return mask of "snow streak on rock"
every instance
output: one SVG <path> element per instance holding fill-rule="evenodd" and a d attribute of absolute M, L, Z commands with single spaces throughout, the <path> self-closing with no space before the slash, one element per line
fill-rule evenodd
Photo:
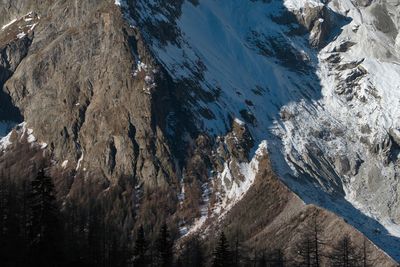
<path fill-rule="evenodd" d="M 267 141 L 262 141 L 259 146 L 252 160 L 248 163 L 239 163 L 239 172 L 244 178 L 244 180 L 240 181 L 234 179 L 230 167 L 230 162 L 225 163 L 223 172 L 218 175 L 218 180 L 221 181 L 224 194 L 220 205 L 215 208 L 222 211 L 222 216 L 234 206 L 238 202 L 242 199 L 245 194 L 249 189 L 254 182 L 257 174 L 259 170 L 258 167 L 260 158 L 268 154 Z M 228 181 L 233 184 L 228 187 L 226 183 Z"/>
<path fill-rule="evenodd" d="M 25 122 L 24 122 L 20 124 L 19 124 L 12 129 L 6 136 L 2 137 L 0 137 L 0 151 L 6 151 L 9 146 L 13 144 L 14 141 L 19 141 L 14 138 L 20 138 L 19 142 L 25 140 L 33 146 L 40 146 L 41 150 L 47 148 L 47 143 L 39 142 L 37 142 L 37 138 L 33 135 L 33 131 L 31 128 L 27 128 Z"/>
<path fill-rule="evenodd" d="M 243 180 L 239 180 L 234 178 L 235 175 L 230 168 L 230 163 L 225 163 L 223 171 L 217 175 L 216 180 L 212 181 L 221 187 L 218 191 L 221 197 L 215 206 L 209 206 L 209 201 L 210 189 L 207 184 L 203 185 L 203 201 L 204 205 L 201 209 L 201 217 L 195 221 L 193 225 L 189 227 L 189 231 L 187 231 L 185 235 L 189 235 L 198 231 L 201 229 L 208 218 L 213 218 L 219 220 L 221 220 L 230 209 L 243 198 L 254 182 L 259 169 L 258 165 L 261 158 L 267 155 L 268 152 L 267 141 L 262 141 L 259 146 L 252 159 L 249 163 L 239 163 L 239 175 L 243 177 Z M 230 186 L 226 184 L 229 180 Z M 210 214 L 209 210 L 213 210 Z"/>

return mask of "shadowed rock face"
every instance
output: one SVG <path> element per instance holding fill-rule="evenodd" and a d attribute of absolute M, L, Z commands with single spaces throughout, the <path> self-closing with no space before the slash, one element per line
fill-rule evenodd
<path fill-rule="evenodd" d="M 76 170 L 96 170 L 97 175 L 103 176 L 112 182 L 117 177 L 124 175 L 134 177 L 151 185 L 160 185 L 165 184 L 166 177 L 173 177 L 172 164 L 168 160 L 168 149 L 161 130 L 162 126 L 154 107 L 159 95 L 156 91 L 149 95 L 145 91 L 147 70 L 140 70 L 135 78 L 132 73 L 136 70 L 139 59 L 152 71 L 157 71 L 157 67 L 149 56 L 137 31 L 125 28 L 119 8 L 106 1 L 77 1 L 73 4 L 57 2 L 48 5 L 49 14 L 43 14 L 32 37 L 32 43 L 26 42 L 24 47 L 30 50 L 5 85 L 5 89 L 22 112 L 29 126 L 34 129 L 38 138 L 49 143 L 56 159 L 61 161 L 68 160 L 75 163 Z M 155 79 L 155 83 L 162 83 L 160 73 Z M 29 8 L 21 4 L 17 10 Z M 81 159 L 78 169 L 77 163 Z M 10 15 L 14 12 L 11 8 Z"/>
<path fill-rule="evenodd" d="M 71 2 L 53 1 L 26 4 L 17 2 L 9 5 L 2 5 L 6 25 L 15 18 L 19 19 L 0 32 L 0 41 L 7 40 L 0 47 L 0 66 L 4 71 L 0 80 L 4 93 L 0 98 L 12 110 L 21 115 L 17 121 L 22 121 L 22 117 L 39 142 L 47 142 L 48 161 L 38 162 L 34 157 L 20 164 L 21 169 L 31 165 L 48 167 L 55 180 L 60 199 L 66 202 L 72 201 L 86 207 L 94 199 L 107 199 L 109 206 L 104 208 L 125 235 L 130 235 L 132 228 L 144 221 L 150 225 L 157 225 L 166 220 L 170 221 L 172 233 L 176 235 L 179 218 L 184 216 L 189 223 L 197 215 L 201 182 L 208 179 L 212 142 L 207 135 L 199 135 L 180 103 L 184 97 L 175 94 L 183 85 L 173 83 L 171 79 L 152 57 L 138 30 L 127 23 L 119 7 L 112 1 L 75 1 Z M 10 29 L 18 28 L 16 24 L 33 9 L 35 13 L 35 27 L 22 38 Z M 179 208 L 177 196 L 180 190 L 178 179 L 181 174 L 187 176 L 186 204 Z M 6 160 L 6 153 L 13 153 L 13 145 L 2 156 Z M 185 135 L 186 142 L 180 138 Z M 174 127 L 170 127 L 172 119 Z"/>

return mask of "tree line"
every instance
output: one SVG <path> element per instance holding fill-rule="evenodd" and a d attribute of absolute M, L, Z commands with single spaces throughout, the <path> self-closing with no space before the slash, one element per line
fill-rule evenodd
<path fill-rule="evenodd" d="M 316 218 L 302 230 L 301 236 L 294 246 L 295 254 L 286 255 L 283 249 L 268 251 L 250 249 L 244 245 L 237 235 L 230 241 L 222 230 L 213 242 L 205 241 L 201 238 L 194 236 L 188 240 L 178 249 L 166 223 L 162 224 L 156 233 L 151 236 L 142 224 L 130 238 L 122 234 L 120 228 L 112 223 L 101 207 L 105 204 L 97 200 L 89 201 L 85 207 L 73 202 L 64 201 L 60 204 L 56 200 L 56 194 L 52 180 L 42 169 L 32 181 L 16 181 L 9 177 L 1 176 L 0 185 L 0 266 L 90 266 L 179 267 L 183 266 L 196 267 L 208 266 L 219 267 L 237 267 L 241 266 L 264 267 L 302 266 L 307 267 L 331 266 L 336 267 L 361 267 L 374 266 L 366 240 L 360 248 L 355 245 L 350 237 L 346 235 L 333 245 L 321 239 L 321 230 Z"/>
<path fill-rule="evenodd" d="M 50 266 L 56 264 L 59 256 L 62 250 L 61 243 L 59 241 L 61 225 L 57 215 L 59 210 L 55 203 L 54 186 L 50 177 L 46 176 L 42 169 L 31 183 L 25 181 L 20 185 L 9 177 L 1 179 L 0 184 L 0 251 L 2 266 L 26 266 L 30 265 L 37 266 L 49 264 Z"/>
<path fill-rule="evenodd" d="M 181 251 L 175 255 L 173 253 L 173 243 L 168 237 L 168 230 L 165 224 L 161 230 L 157 250 L 159 255 L 163 255 L 158 262 L 154 262 L 148 249 L 148 242 L 145 237 L 143 227 L 139 227 L 135 244 L 133 258 L 133 266 L 157 266 L 170 267 L 174 266 L 179 267 L 183 266 L 198 267 L 208 266 L 217 267 L 238 267 L 242 266 L 255 267 L 282 267 L 286 266 L 311 267 L 329 266 L 336 267 L 365 267 L 374 266 L 373 261 L 369 255 L 369 249 L 365 240 L 362 246 L 358 247 L 354 244 L 349 235 L 345 235 L 331 247 L 329 253 L 324 252 L 323 246 L 329 245 L 320 239 L 320 231 L 318 226 L 315 221 L 312 226 L 307 228 L 302 234 L 302 238 L 297 242 L 295 250 L 297 252 L 289 258 L 286 257 L 283 249 L 276 249 L 272 251 L 250 251 L 243 246 L 237 237 L 229 241 L 223 231 L 220 232 L 213 248 L 211 256 L 207 258 L 207 250 L 199 237 L 193 237 L 187 242 Z"/>

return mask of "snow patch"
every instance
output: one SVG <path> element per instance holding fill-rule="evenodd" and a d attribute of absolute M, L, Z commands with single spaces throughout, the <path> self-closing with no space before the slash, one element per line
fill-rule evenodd
<path fill-rule="evenodd" d="M 188 236 L 199 231 L 202 228 L 206 221 L 209 217 L 209 211 L 210 207 L 209 206 L 210 196 L 212 192 L 212 191 L 209 185 L 210 184 L 212 183 L 212 178 L 210 177 L 208 182 L 204 183 L 201 187 L 202 191 L 202 204 L 200 207 L 200 218 L 197 218 L 192 225 L 188 227 L 186 226 L 187 231 L 184 235 L 184 236 Z"/>
<path fill-rule="evenodd" d="M 20 39 L 21 39 L 26 36 L 26 33 L 22 32 L 22 33 L 17 34 L 17 38 Z"/>
<path fill-rule="evenodd" d="M 0 149 L 1 151 L 5 151 L 12 143 L 10 139 L 11 135 L 15 130 L 17 134 L 21 136 L 20 142 L 21 140 L 22 142 L 23 138 L 26 138 L 26 141 L 32 145 L 39 145 L 41 149 L 44 149 L 48 147 L 47 143 L 37 143 L 37 139 L 33 134 L 33 129 L 29 128 L 27 128 L 26 123 L 27 122 L 22 122 L 14 127 L 13 129 L 10 129 L 9 133 L 5 136 L 1 138 L 0 139 Z"/>
<path fill-rule="evenodd" d="M 244 180 L 240 181 L 235 177 L 237 179 L 234 179 L 231 171 L 229 162 L 225 162 L 223 172 L 218 176 L 218 180 L 222 182 L 223 191 L 225 195 L 221 203 L 221 209 L 224 215 L 228 211 L 238 202 L 242 199 L 245 194 L 250 188 L 254 182 L 259 169 L 258 168 L 260 158 L 268 153 L 267 146 L 267 141 L 263 140 L 260 144 L 252 160 L 248 163 L 239 163 L 239 170 L 240 174 L 244 176 Z M 225 184 L 225 180 L 229 180 L 232 184 L 230 188 Z"/>
<path fill-rule="evenodd" d="M 190 235 L 200 230 L 210 216 L 215 216 L 220 219 L 237 203 L 241 200 L 253 184 L 259 169 L 259 160 L 268 153 L 267 141 L 264 140 L 260 143 L 254 156 L 249 163 L 240 163 L 240 173 L 244 178 L 242 181 L 234 180 L 230 168 L 229 162 L 225 162 L 223 172 L 217 175 L 217 181 L 220 181 L 222 186 L 222 192 L 223 196 L 222 200 L 213 207 L 209 207 L 209 198 L 211 194 L 211 191 L 208 185 L 210 183 L 205 183 L 202 187 L 203 192 L 202 196 L 204 204 L 201 207 L 201 215 L 191 226 L 187 228 L 188 230 L 185 235 Z M 233 184 L 229 189 L 223 180 L 227 179 L 233 183 Z M 209 209 L 213 209 L 213 213 L 209 214 Z"/>
<path fill-rule="evenodd" d="M 61 167 L 65 169 L 66 168 L 68 164 L 68 160 L 64 160 L 61 165 Z"/>
<path fill-rule="evenodd" d="M 321 6 L 325 5 L 318 0 L 284 0 L 284 5 L 290 10 L 300 10 L 307 6 L 312 7 Z"/>
<path fill-rule="evenodd" d="M 42 149 L 46 149 L 48 146 L 48 144 L 46 143 L 40 143 L 40 148 Z"/>
<path fill-rule="evenodd" d="M 81 157 L 79 159 L 77 163 L 76 170 L 77 171 L 80 169 L 82 161 L 83 161 L 84 157 L 84 153 L 83 148 L 81 152 Z"/>
<path fill-rule="evenodd" d="M 120 6 L 121 7 L 125 5 L 125 1 L 123 0 L 115 0 L 115 5 Z"/>
<path fill-rule="evenodd" d="M 10 140 L 10 139 L 12 132 L 9 133 L 9 134 L 4 137 L 3 136 L 0 140 L 0 151 L 4 151 L 8 148 L 7 147 L 11 145 L 13 143 Z"/>
<path fill-rule="evenodd" d="M 17 21 L 17 19 L 14 19 L 7 24 L 3 26 L 2 26 L 1 30 L 4 30 L 5 29 Z"/>
<path fill-rule="evenodd" d="M 235 117 L 234 122 L 241 126 L 244 126 L 245 124 L 243 121 L 237 118 L 236 119 Z"/>

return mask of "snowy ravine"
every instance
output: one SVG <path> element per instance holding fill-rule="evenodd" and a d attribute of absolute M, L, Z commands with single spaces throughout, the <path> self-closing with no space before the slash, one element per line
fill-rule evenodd
<path fill-rule="evenodd" d="M 19 135 L 20 140 L 14 140 L 14 142 L 17 141 L 25 141 L 32 145 L 33 146 L 38 146 L 42 149 L 46 149 L 48 145 L 47 144 L 47 143 L 42 142 L 38 142 L 36 137 L 33 134 L 33 129 L 27 127 L 25 122 L 24 122 L 15 126 L 13 125 L 14 129 L 4 136 L 0 135 L 0 152 L 3 152 L 7 150 L 9 146 L 13 144 L 12 135 L 15 134 L 14 138 L 18 138 Z"/>
<path fill-rule="evenodd" d="M 191 107 L 194 114 L 203 114 L 206 109 L 209 116 L 198 115 L 199 126 L 212 135 L 225 135 L 230 127 L 230 118 L 238 117 L 245 121 L 256 143 L 267 139 L 270 158 L 276 171 L 285 183 L 307 203 L 314 203 L 337 213 L 362 232 L 394 258 L 400 261 L 400 200 L 398 194 L 400 139 L 400 34 L 400 8 L 396 1 L 383 0 L 377 1 L 347 0 L 292 0 L 252 1 L 242 0 L 220 1 L 211 0 L 185 1 L 180 5 L 165 7 L 162 0 L 144 1 L 137 1 L 136 23 L 148 40 L 155 55 L 176 82 L 191 80 L 215 99 L 206 99 L 195 90 L 187 92 L 194 100 Z M 170 37 L 151 30 L 160 25 L 171 27 Z"/>
<path fill-rule="evenodd" d="M 204 225 L 207 219 L 211 218 L 215 220 L 221 220 L 232 207 L 242 199 L 254 182 L 259 169 L 260 160 L 268 154 L 268 146 L 266 141 L 262 141 L 258 147 L 253 157 L 249 163 L 239 163 L 239 172 L 245 179 L 241 181 L 235 180 L 230 167 L 231 162 L 226 162 L 224 165 L 224 170 L 217 175 L 217 181 L 213 181 L 216 182 L 221 181 L 219 192 L 223 192 L 214 206 L 210 207 L 208 198 L 210 193 L 208 188 L 205 188 L 203 195 L 203 199 L 204 205 L 201 209 L 201 217 L 196 220 L 192 225 L 188 227 L 189 231 L 185 232 L 186 236 L 196 232 Z M 225 181 L 229 181 L 230 186 L 225 185 Z M 213 209 L 211 213 L 208 212 L 209 208 Z"/>

